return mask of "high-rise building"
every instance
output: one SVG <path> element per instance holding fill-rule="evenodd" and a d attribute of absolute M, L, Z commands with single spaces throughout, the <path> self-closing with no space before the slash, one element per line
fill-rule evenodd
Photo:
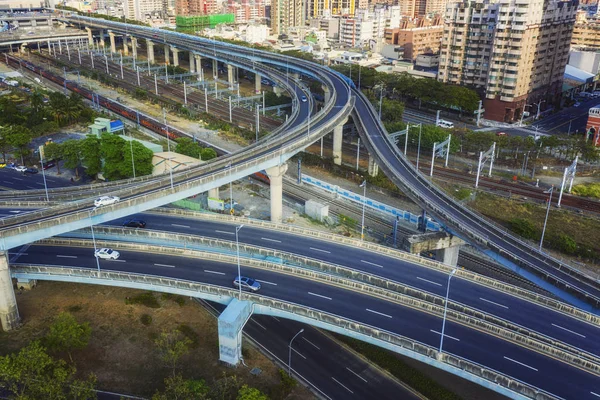
<path fill-rule="evenodd" d="M 385 35 L 386 41 L 390 44 L 401 46 L 403 51 L 403 58 L 409 60 L 415 61 L 418 55 L 425 54 L 434 54 L 439 52 L 443 29 L 443 25 L 436 25 L 432 26 L 416 27 L 401 29 L 386 29 Z"/>
<path fill-rule="evenodd" d="M 243 0 L 240 2 L 236 0 L 228 0 L 227 8 L 227 12 L 235 15 L 235 23 L 244 23 L 253 21 L 257 21 L 265 19 L 265 6 L 262 0 L 255 0 L 251 2 L 250 0 Z"/>
<path fill-rule="evenodd" d="M 435 14 L 442 14 L 445 12 L 446 4 L 446 0 L 404 0 L 397 2 L 401 10 L 401 14 L 408 17 L 413 18 L 421 17 L 426 15 Z"/>
<path fill-rule="evenodd" d="M 176 0 L 175 4 L 175 8 L 176 14 L 181 16 L 198 15 L 208 15 L 216 13 L 216 0 Z M 149 0 L 142 0 L 147 1 Z"/>
<path fill-rule="evenodd" d="M 308 19 L 332 16 L 354 16 L 357 8 L 359 8 L 359 0 L 306 0 L 306 14 Z"/>
<path fill-rule="evenodd" d="M 123 11 L 126 18 L 142 21 L 146 21 L 156 17 L 157 16 L 166 16 L 166 3 L 162 0 L 123 0 Z"/>
<path fill-rule="evenodd" d="M 484 94 L 485 118 L 508 122 L 518 120 L 529 104 L 545 99 L 549 102 L 558 98 L 562 88 L 563 75 L 567 61 L 578 0 L 476 0 L 449 3 L 446 10 L 438 77 L 440 81 L 477 88 Z"/>
<path fill-rule="evenodd" d="M 585 11 L 579 11 L 577 14 L 576 22 L 574 26 L 572 40 L 571 42 L 572 46 L 579 46 L 589 48 L 600 49 L 600 18 L 588 18 Z"/>
<path fill-rule="evenodd" d="M 281 34 L 286 32 L 289 27 L 298 26 L 303 25 L 304 21 L 303 8 L 303 4 L 302 0 L 271 0 L 271 34 Z"/>

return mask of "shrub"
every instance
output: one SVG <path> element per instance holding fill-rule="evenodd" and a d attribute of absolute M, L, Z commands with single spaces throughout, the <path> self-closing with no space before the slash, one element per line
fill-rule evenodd
<path fill-rule="evenodd" d="M 126 297 L 125 302 L 127 304 L 138 304 L 143 305 L 149 308 L 160 308 L 160 304 L 152 292 L 146 292 L 133 297 Z"/>
<path fill-rule="evenodd" d="M 292 377 L 284 370 L 283 369 L 279 369 L 279 373 L 281 380 L 281 384 L 284 394 L 284 396 L 287 396 L 297 385 L 297 381 Z"/>
<path fill-rule="evenodd" d="M 189 326 L 184 324 L 182 324 L 178 326 L 177 330 L 190 341 L 190 346 L 191 348 L 195 348 L 198 346 L 199 342 L 199 337 L 197 333 Z"/>
<path fill-rule="evenodd" d="M 152 322 L 152 318 L 151 316 L 147 314 L 143 314 L 140 318 L 141 323 L 146 326 L 149 326 Z"/>
<path fill-rule="evenodd" d="M 514 232 L 527 239 L 533 239 L 539 236 L 536 228 L 531 221 L 521 218 L 514 218 L 509 221 L 510 229 Z"/>
<path fill-rule="evenodd" d="M 70 312 L 77 312 L 82 310 L 82 306 L 80 305 L 73 305 L 71 306 L 70 306 L 66 309 Z"/>
<path fill-rule="evenodd" d="M 552 237 L 550 240 L 550 245 L 551 247 L 568 254 L 572 255 L 577 253 L 578 248 L 577 244 L 574 239 L 569 236 L 565 234 L 562 234 L 557 237 Z"/>

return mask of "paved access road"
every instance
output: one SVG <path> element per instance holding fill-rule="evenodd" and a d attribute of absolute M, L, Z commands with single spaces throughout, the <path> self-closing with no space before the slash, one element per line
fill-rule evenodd
<path fill-rule="evenodd" d="M 439 346 L 441 322 L 440 318 L 359 293 L 287 275 L 244 267 L 242 273 L 252 276 L 263 284 L 262 295 L 318 309 L 405 336 L 432 346 Z M 460 325 L 448 322 L 445 331 L 444 351 L 464 357 L 541 388 L 565 399 L 594 399 L 600 385 L 600 378 L 534 352 Z M 232 280 L 237 274 L 237 265 L 226 264 L 181 257 L 153 255 L 150 262 L 146 253 L 123 251 L 118 261 L 100 261 L 101 268 L 119 271 L 148 274 L 202 282 L 232 288 Z M 19 263 L 36 263 L 80 267 L 96 269 L 92 248 L 75 248 L 40 246 L 29 246 L 15 261 Z"/>
<path fill-rule="evenodd" d="M 579 107 L 569 107 L 562 110 L 555 114 L 550 115 L 531 124 L 535 131 L 536 126 L 542 132 L 553 134 L 565 134 L 569 133 L 573 134 L 577 133 L 582 134 L 585 130 L 589 109 L 600 104 L 600 98 L 593 99 L 579 100 Z"/>

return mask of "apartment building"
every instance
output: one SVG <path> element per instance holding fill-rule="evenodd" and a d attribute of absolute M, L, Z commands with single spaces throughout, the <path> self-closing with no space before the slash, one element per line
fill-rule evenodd
<path fill-rule="evenodd" d="M 334 16 L 354 16 L 357 8 L 368 8 L 368 1 L 360 0 L 306 0 L 306 12 L 307 18 L 316 18 Z"/>
<path fill-rule="evenodd" d="M 160 17 L 166 18 L 167 14 L 166 3 L 162 0 L 123 0 L 123 11 L 126 18 L 142 21 L 146 21 Z"/>
<path fill-rule="evenodd" d="M 416 27 L 401 29 L 386 29 L 385 36 L 387 43 L 397 45 L 403 48 L 403 59 L 415 61 L 418 55 L 425 54 L 434 54 L 439 52 L 443 32 L 444 28 L 443 25 L 433 25 L 435 26 Z"/>
<path fill-rule="evenodd" d="M 422 17 L 423 16 L 433 14 L 444 14 L 446 7 L 446 0 L 402 0 L 397 3 L 400 7 L 402 15 L 412 18 Z"/>
<path fill-rule="evenodd" d="M 271 0 L 271 33 L 276 35 L 285 33 L 288 29 L 290 27 L 303 25 L 305 19 L 303 12 L 303 4 L 302 0 Z"/>
<path fill-rule="evenodd" d="M 484 96 L 485 118 L 507 122 L 518 121 L 529 104 L 547 98 L 547 104 L 559 97 L 562 87 L 563 76 L 568 57 L 578 0 L 476 0 L 449 3 L 446 10 L 444 28 L 440 52 L 440 66 L 438 77 L 439 81 L 478 88 Z"/>
<path fill-rule="evenodd" d="M 234 0 L 228 0 L 226 12 L 234 14 L 236 23 L 244 23 L 261 20 L 265 19 L 265 6 L 262 0 L 256 0 L 252 1 L 248 0 L 242 0 L 241 2 Z"/>
<path fill-rule="evenodd" d="M 215 0 L 176 0 L 175 5 L 175 11 L 177 15 L 183 16 L 204 15 L 208 15 L 216 13 L 217 5 Z M 149 1 L 159 1 L 157 0 L 139 0 L 144 2 Z"/>
<path fill-rule="evenodd" d="M 588 18 L 585 11 L 578 11 L 576 20 L 573 31 L 573 34 L 571 42 L 572 46 L 600 49 L 600 17 L 592 18 Z"/>
<path fill-rule="evenodd" d="M 355 18 L 340 18 L 340 24 L 339 39 L 340 43 L 350 47 L 364 47 L 372 41 L 378 41 L 384 37 L 386 28 L 397 28 L 400 23 L 400 8 L 397 6 L 386 6 L 384 7 L 377 7 L 372 11 L 365 9 L 361 9 L 357 10 Z"/>

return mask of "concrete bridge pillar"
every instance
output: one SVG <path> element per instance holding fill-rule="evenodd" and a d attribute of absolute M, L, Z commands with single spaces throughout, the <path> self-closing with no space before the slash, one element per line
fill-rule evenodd
<path fill-rule="evenodd" d="M 166 44 L 164 46 L 164 56 L 166 65 L 170 65 L 170 45 Z"/>
<path fill-rule="evenodd" d="M 154 43 L 150 40 L 146 39 L 147 52 L 147 56 L 150 63 L 153 64 L 155 63 L 154 50 Z"/>
<path fill-rule="evenodd" d="M 178 55 L 179 51 L 177 48 L 173 47 L 171 47 L 171 50 L 173 54 L 173 65 L 175 66 L 179 66 L 179 62 Z"/>
<path fill-rule="evenodd" d="M 329 102 L 331 98 L 331 94 L 328 87 L 324 85 L 322 87 L 324 94 L 324 103 L 328 103 Z"/>
<path fill-rule="evenodd" d="M 228 77 L 228 81 L 230 89 L 233 89 L 235 82 L 235 67 L 232 65 L 228 64 L 227 67 Z"/>
<path fill-rule="evenodd" d="M 260 94 L 262 90 L 262 85 L 261 81 L 262 77 L 260 74 L 256 73 L 255 76 L 255 94 Z"/>
<path fill-rule="evenodd" d="M 191 74 L 195 73 L 195 61 L 193 52 L 190 51 L 189 54 L 189 70 Z"/>
<path fill-rule="evenodd" d="M 5 332 L 18 328 L 20 320 L 13 286 L 9 268 L 8 252 L 0 252 L 0 322 Z"/>
<path fill-rule="evenodd" d="M 85 29 L 88 35 L 88 42 L 89 46 L 93 46 L 94 42 L 91 28 L 87 27 L 85 27 Z"/>
<path fill-rule="evenodd" d="M 136 58 L 137 60 L 137 49 L 138 41 L 136 37 L 131 37 L 131 39 L 132 45 L 131 43 L 132 49 L 132 54 L 135 60 Z"/>
<path fill-rule="evenodd" d="M 271 218 L 271 222 L 281 223 L 282 219 L 282 190 L 283 182 L 282 180 L 283 176 L 287 170 L 287 164 L 284 164 L 272 167 L 265 170 L 270 180 L 270 198 Z"/>
<path fill-rule="evenodd" d="M 199 81 L 203 80 L 203 76 L 202 59 L 200 55 L 196 54 L 194 54 L 195 62 L 196 66 L 196 70 L 198 74 L 198 79 Z"/>
<path fill-rule="evenodd" d="M 333 135 L 333 157 L 335 165 L 341 165 L 342 161 L 342 148 L 343 128 L 345 121 L 334 128 Z"/>
<path fill-rule="evenodd" d="M 453 247 L 448 247 L 440 250 L 436 250 L 436 260 L 449 265 L 455 267 L 457 266 L 459 253 L 460 249 L 460 246 L 451 246 Z"/>
<path fill-rule="evenodd" d="M 213 75 L 216 79 L 218 76 L 218 61 L 215 59 L 213 59 L 212 62 L 212 69 Z"/>
<path fill-rule="evenodd" d="M 234 366 L 237 365 L 242 357 L 242 330 L 245 324 L 249 319 L 252 313 L 252 303 L 248 301 L 241 301 L 234 297 L 227 307 L 220 315 L 218 319 L 219 350 L 220 360 Z"/>
<path fill-rule="evenodd" d="M 466 243 L 463 240 L 456 236 L 451 235 L 446 232 L 425 232 L 427 233 L 413 235 L 404 239 L 402 243 L 402 249 L 414 254 L 419 254 L 423 252 L 430 252 L 435 254 L 436 260 L 455 267 L 457 264 L 460 247 Z"/>
<path fill-rule="evenodd" d="M 115 39 L 115 35 L 113 32 L 109 31 L 108 30 L 108 34 L 110 39 L 111 53 L 116 53 L 116 46 Z"/>
<path fill-rule="evenodd" d="M 105 48 L 105 32 L 102 28 L 99 33 L 100 46 L 103 48 Z"/>
<path fill-rule="evenodd" d="M 374 158 L 370 155 L 369 154 L 368 171 L 368 172 L 370 176 L 375 177 L 378 175 L 379 171 L 379 167 Z"/>
<path fill-rule="evenodd" d="M 218 188 L 209 189 L 208 193 L 208 197 L 211 198 L 215 199 L 219 199 L 219 188 L 217 187 Z"/>
<path fill-rule="evenodd" d="M 296 80 L 299 80 L 300 78 L 300 74 L 298 73 L 291 73 L 291 77 Z"/>
<path fill-rule="evenodd" d="M 124 56 L 128 56 L 129 52 L 128 40 L 128 36 L 126 35 L 124 35 L 123 38 L 123 54 Z"/>
<path fill-rule="evenodd" d="M 283 93 L 283 89 L 279 86 L 273 86 L 273 91 L 278 97 L 282 95 Z"/>

